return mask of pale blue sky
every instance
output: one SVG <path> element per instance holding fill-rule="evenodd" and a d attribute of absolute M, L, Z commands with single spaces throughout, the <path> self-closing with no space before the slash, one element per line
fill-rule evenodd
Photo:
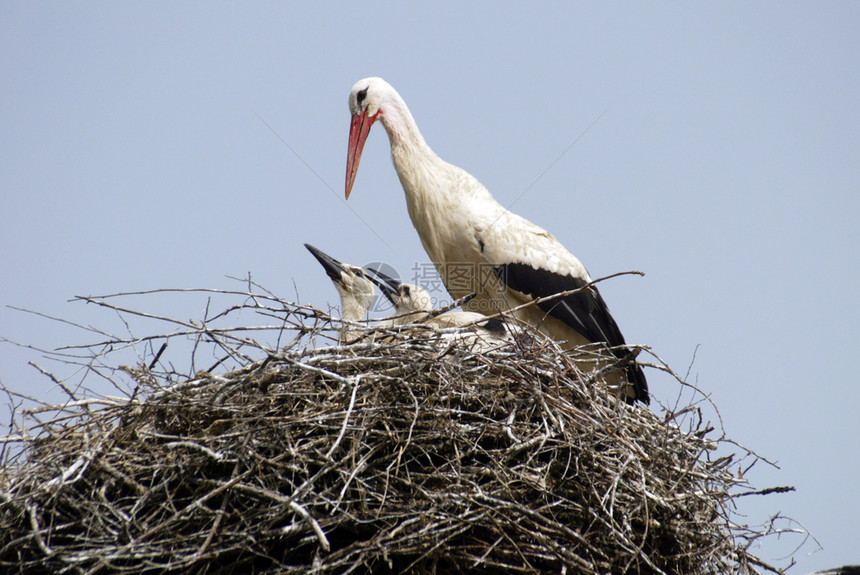
<path fill-rule="evenodd" d="M 0 337 L 45 348 L 91 340 L 89 334 L 7 307 L 23 307 L 89 325 L 109 320 L 99 309 L 66 300 L 81 295 L 171 287 L 237 288 L 226 276 L 248 275 L 287 299 L 325 306 L 337 299 L 328 279 L 302 244 L 308 242 L 353 265 L 384 260 L 404 274 L 427 259 L 411 226 L 381 125 L 372 130 L 349 203 L 342 201 L 349 118 L 346 99 L 353 83 L 367 75 L 383 76 L 402 94 L 434 151 L 478 177 L 503 204 L 553 232 L 597 277 L 634 268 L 646 273 L 605 282 L 600 288 L 628 341 L 648 345 L 680 373 L 691 366 L 691 377 L 718 405 L 729 436 L 781 465 L 778 471 L 759 464 L 749 477 L 758 486 L 794 484 L 798 492 L 743 501 L 751 523 L 780 511 L 801 522 L 825 547 L 803 546 L 791 574 L 860 560 L 857 549 L 860 461 L 858 348 L 860 128 L 860 5 L 854 2 L 681 4 L 359 3 L 104 3 L 3 2 L 0 7 L 0 243 Z M 6 386 L 48 396 L 57 392 L 26 361 L 44 361 L 35 353 L 5 343 L 0 346 L 0 378 Z M 147 301 L 150 310 L 188 319 L 202 316 L 204 300 L 176 296 Z M 668 377 L 649 370 L 650 387 L 657 401 L 672 402 L 678 389 Z M 766 544 L 758 553 L 777 562 L 797 541 Z"/>

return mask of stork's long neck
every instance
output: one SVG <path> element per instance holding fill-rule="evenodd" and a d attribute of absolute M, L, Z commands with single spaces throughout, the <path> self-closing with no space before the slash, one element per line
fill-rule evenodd
<path fill-rule="evenodd" d="M 424 192 L 425 188 L 422 184 L 422 178 L 427 169 L 431 169 L 433 165 L 441 161 L 427 144 L 422 135 L 411 113 L 403 100 L 398 97 L 390 101 L 381 119 L 390 140 L 392 160 L 407 196 Z"/>
<path fill-rule="evenodd" d="M 458 169 L 439 158 L 425 141 L 414 119 L 403 101 L 398 99 L 390 103 L 381 119 L 390 139 L 392 160 L 405 193 L 409 215 L 429 256 L 437 265 L 446 246 L 452 244 L 452 238 L 447 237 L 451 226 L 444 218 L 455 211 L 455 207 L 460 201 L 456 187 L 451 185 L 451 176 Z"/>
<path fill-rule="evenodd" d="M 347 291 L 336 285 L 341 297 L 341 327 L 339 341 L 341 344 L 350 343 L 354 341 L 363 333 L 358 323 L 366 318 L 368 309 L 368 304 L 351 292 Z"/>
<path fill-rule="evenodd" d="M 367 306 L 362 303 L 352 294 L 341 292 L 341 296 L 342 310 L 341 319 L 346 321 L 357 322 L 365 319 L 367 315 Z"/>

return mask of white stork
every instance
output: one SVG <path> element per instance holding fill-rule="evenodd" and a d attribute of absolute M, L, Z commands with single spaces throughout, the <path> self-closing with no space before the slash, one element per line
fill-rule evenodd
<path fill-rule="evenodd" d="M 399 282 L 377 270 L 372 271 L 378 278 L 371 276 L 362 268 L 341 262 L 306 242 L 306 247 L 322 265 L 340 295 L 342 312 L 339 344 L 355 343 L 362 336 L 362 332 L 356 328 L 356 323 L 365 319 L 375 297 L 375 284 L 379 286 L 388 300 L 395 306 L 395 318 L 376 322 L 375 327 L 388 327 L 419 323 L 438 328 L 455 327 L 469 327 L 473 337 L 466 336 L 466 340 L 473 348 L 487 350 L 514 342 L 508 331 L 512 328 L 499 319 L 487 319 L 484 315 L 472 312 L 450 312 L 439 314 L 434 313 L 430 294 L 419 286 Z"/>
<path fill-rule="evenodd" d="M 356 328 L 356 323 L 365 319 L 375 297 L 375 287 L 362 268 L 342 263 L 310 244 L 303 244 L 321 264 L 340 295 L 341 303 L 341 319 L 342 323 L 339 338 L 339 343 L 344 344 L 353 342 L 360 337 L 361 331 Z"/>
<path fill-rule="evenodd" d="M 409 215 L 427 253 L 435 265 L 449 293 L 456 299 L 475 292 L 477 296 L 465 305 L 466 309 L 489 315 L 514 308 L 535 299 L 582 287 L 592 281 L 583 264 L 547 231 L 502 207 L 478 180 L 462 169 L 444 161 L 435 154 L 425 141 L 405 102 L 392 86 L 379 77 L 361 79 L 352 89 L 349 98 L 351 117 L 346 175 L 346 198 L 350 195 L 366 139 L 374 122 L 381 121 L 389 137 L 392 160 L 404 190 Z M 649 403 L 646 378 L 625 345 L 625 341 L 596 286 L 590 286 L 578 293 L 521 308 L 515 313 L 519 318 L 536 326 L 567 348 L 592 343 L 604 343 L 626 367 L 616 377 L 627 399 Z"/>
<path fill-rule="evenodd" d="M 469 327 L 480 337 L 485 339 L 487 343 L 506 344 L 514 342 L 510 336 L 520 333 L 516 326 L 510 325 L 498 318 L 487 318 L 486 315 L 471 311 L 449 311 L 442 313 L 435 312 L 430 294 L 420 286 L 401 282 L 378 270 L 370 269 L 372 275 L 368 276 L 380 289 L 384 295 L 394 307 L 396 316 L 392 321 L 392 325 L 401 325 L 409 323 L 420 323 L 441 328 L 454 327 Z"/>

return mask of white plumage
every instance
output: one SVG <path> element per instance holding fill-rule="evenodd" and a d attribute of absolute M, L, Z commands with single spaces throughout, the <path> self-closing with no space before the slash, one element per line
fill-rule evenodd
<path fill-rule="evenodd" d="M 315 247 L 306 243 L 305 247 L 310 251 L 323 267 L 339 294 L 341 301 L 341 327 L 339 338 L 341 344 L 353 342 L 361 336 L 362 332 L 358 326 L 358 322 L 365 320 L 375 297 L 375 287 L 362 268 L 342 263 Z"/>
<path fill-rule="evenodd" d="M 423 287 L 401 282 L 378 270 L 371 270 L 372 275 L 368 277 L 379 287 L 383 294 L 395 308 L 395 316 L 391 321 L 393 325 L 402 325 L 412 323 L 417 323 L 440 328 L 468 328 L 469 334 L 461 334 L 461 338 L 467 338 L 473 349 L 485 350 L 514 343 L 517 337 L 525 337 L 519 327 L 497 318 L 488 319 L 486 315 L 470 311 L 449 311 L 440 313 L 434 309 L 431 295 Z"/>
<path fill-rule="evenodd" d="M 479 181 L 465 171 L 440 159 L 426 143 L 403 99 L 389 84 L 380 78 L 371 77 L 355 83 L 349 98 L 351 120 L 346 178 L 346 198 L 351 193 L 365 141 L 373 123 L 380 120 L 389 136 L 392 160 L 405 193 L 408 213 L 424 247 L 451 295 L 460 298 L 474 292 L 477 296 L 465 305 L 465 309 L 489 315 L 513 308 L 538 298 L 586 286 L 591 280 L 583 264 L 547 231 L 502 207 Z M 619 378 L 628 380 L 624 395 L 648 403 L 645 375 L 624 346 L 624 338 L 596 287 L 588 286 L 578 293 L 527 307 L 516 312 L 519 318 L 536 326 L 567 348 L 589 343 L 605 343 L 619 359 L 630 360 Z"/>
<path fill-rule="evenodd" d="M 464 341 L 475 350 L 488 350 L 513 343 L 512 331 L 517 334 L 516 329 L 497 319 L 487 319 L 484 315 L 473 312 L 450 311 L 445 313 L 437 313 L 433 310 L 432 299 L 429 293 L 419 286 L 402 283 L 379 271 L 374 271 L 375 277 L 370 275 L 362 268 L 339 261 L 310 244 L 304 244 L 323 267 L 339 294 L 341 302 L 341 328 L 338 343 L 345 344 L 355 342 L 364 334 L 357 324 L 366 319 L 375 297 L 375 285 L 379 286 L 385 296 L 395 308 L 395 317 L 376 322 L 375 327 L 379 328 L 417 324 L 421 324 L 436 328 L 468 328 L 460 332 L 448 334 L 452 338 Z"/>

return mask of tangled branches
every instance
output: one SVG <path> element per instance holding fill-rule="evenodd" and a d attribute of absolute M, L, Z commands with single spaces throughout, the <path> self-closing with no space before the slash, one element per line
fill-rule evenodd
<path fill-rule="evenodd" d="M 292 331 L 287 347 L 261 345 L 241 331 L 189 323 L 179 329 L 186 338 L 190 329 L 225 353 L 236 366 L 181 376 L 174 370 L 158 370 L 155 358 L 122 369 L 131 390 L 127 397 L 71 401 L 53 408 L 51 419 L 7 436 L 0 479 L 0 567 L 4 572 L 99 573 L 481 573 L 742 573 L 764 565 L 749 553 L 743 541 L 761 534 L 739 533 L 731 517 L 735 489 L 747 484 L 729 469 L 739 463 L 734 455 L 717 457 L 708 426 L 690 414 L 660 418 L 646 408 L 628 406 L 577 369 L 570 356 L 538 336 L 492 351 L 473 352 L 463 342 L 429 330 L 373 331 L 360 343 L 340 347 L 321 345 L 334 323 L 321 311 L 282 302 L 271 308 L 256 297 L 251 308 L 280 319 L 281 330 Z"/>

